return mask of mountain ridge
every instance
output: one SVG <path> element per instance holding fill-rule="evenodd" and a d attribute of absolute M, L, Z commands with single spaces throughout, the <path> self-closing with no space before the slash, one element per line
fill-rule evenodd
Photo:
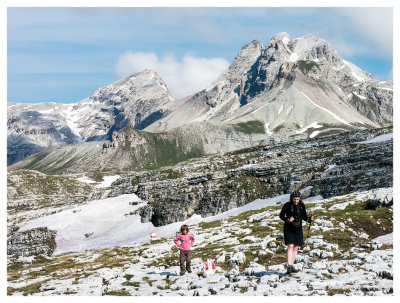
<path fill-rule="evenodd" d="M 183 99 L 173 100 L 165 83 L 155 71 L 147 70 L 130 76 L 98 89 L 89 97 L 74 104 L 61 105 L 68 110 L 60 110 L 58 104 L 22 105 L 8 104 L 8 164 L 12 164 L 32 154 L 47 148 L 57 148 L 63 145 L 96 140 L 112 140 L 113 133 L 128 126 L 151 133 L 169 133 L 183 137 L 185 127 L 198 128 L 199 133 L 205 133 L 211 124 L 216 129 L 224 129 L 226 138 L 237 124 L 257 123 L 264 125 L 264 132 L 260 141 L 267 143 L 271 141 L 278 142 L 362 128 L 374 128 L 391 125 L 393 118 L 393 97 L 392 82 L 380 83 L 369 73 L 363 71 L 351 63 L 343 59 L 329 43 L 312 35 L 293 39 L 286 33 L 278 33 L 264 47 L 259 40 L 254 40 L 243 47 L 231 64 L 209 87 Z M 221 148 L 217 143 L 207 149 L 207 153 L 218 152 Z M 304 129 L 315 129 L 312 133 L 305 134 Z M 248 147 L 242 143 L 238 148 Z M 242 142 L 250 140 L 244 136 Z M 223 152 L 232 150 L 222 148 Z"/>

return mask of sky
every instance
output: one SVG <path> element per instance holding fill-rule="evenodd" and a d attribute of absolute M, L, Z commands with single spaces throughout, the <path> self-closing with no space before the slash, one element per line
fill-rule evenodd
<path fill-rule="evenodd" d="M 265 45 L 277 32 L 286 32 L 294 39 L 310 33 L 329 42 L 345 59 L 354 63 L 364 70 L 373 73 L 378 80 L 384 81 L 393 79 L 393 8 L 337 8 L 294 7 L 186 8 L 161 7 L 147 8 L 131 7 L 127 8 L 41 7 L 7 7 L 7 102 L 52 102 L 73 103 L 90 96 L 96 89 L 147 68 L 155 69 L 167 84 L 174 98 L 181 98 L 205 88 L 227 68 L 243 46 L 255 39 L 259 40 Z"/>

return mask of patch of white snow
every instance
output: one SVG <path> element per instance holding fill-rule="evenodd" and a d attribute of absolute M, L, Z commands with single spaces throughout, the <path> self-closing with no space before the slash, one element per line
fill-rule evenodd
<path fill-rule="evenodd" d="M 95 183 L 97 182 L 91 179 L 86 176 L 82 177 L 81 177 L 76 180 L 82 182 L 87 183 Z"/>
<path fill-rule="evenodd" d="M 266 122 L 265 125 L 265 129 L 266 133 L 270 136 L 272 136 L 273 132 L 269 129 L 269 122 Z"/>
<path fill-rule="evenodd" d="M 310 128 L 319 128 L 323 127 L 323 125 L 319 125 L 318 122 L 314 122 L 309 125 L 296 132 L 298 134 L 304 133 L 306 131 Z"/>
<path fill-rule="evenodd" d="M 289 58 L 288 61 L 291 62 L 296 62 L 298 58 L 298 57 L 297 53 L 292 53 Z"/>
<path fill-rule="evenodd" d="M 379 89 L 383 90 L 392 91 L 393 93 L 393 89 L 382 87 L 376 87 Z"/>
<path fill-rule="evenodd" d="M 373 241 L 378 242 L 384 244 L 393 244 L 393 233 L 391 233 L 386 235 L 380 236 L 378 237 L 373 239 Z"/>
<path fill-rule="evenodd" d="M 282 38 L 282 42 L 285 44 L 287 44 L 289 42 L 289 38 L 285 36 L 285 37 Z"/>
<path fill-rule="evenodd" d="M 278 116 L 283 110 L 283 106 L 282 104 L 278 111 Z"/>
<path fill-rule="evenodd" d="M 366 100 L 367 98 L 363 96 L 359 95 L 355 92 L 352 93 L 357 96 L 359 98 L 363 100 Z"/>
<path fill-rule="evenodd" d="M 116 180 L 121 177 L 118 175 L 114 175 L 116 176 L 104 176 L 103 179 L 105 180 L 101 181 L 103 182 L 95 186 L 97 188 L 102 188 L 111 186 L 112 182 L 116 181 Z"/>
<path fill-rule="evenodd" d="M 369 140 L 358 142 L 356 143 L 359 144 L 364 144 L 377 143 L 386 141 L 394 139 L 393 138 L 393 133 L 388 133 L 390 134 L 385 134 L 381 135 Z"/>
<path fill-rule="evenodd" d="M 309 138 L 313 138 L 319 134 L 321 132 L 319 131 L 314 131 L 309 137 Z"/>

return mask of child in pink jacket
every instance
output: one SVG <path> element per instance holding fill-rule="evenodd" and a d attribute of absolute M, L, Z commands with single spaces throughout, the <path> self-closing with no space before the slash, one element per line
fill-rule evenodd
<path fill-rule="evenodd" d="M 189 234 L 189 230 L 188 225 L 182 225 L 181 228 L 181 234 L 179 234 L 176 238 L 175 236 L 174 243 L 176 244 L 180 251 L 180 275 L 184 275 L 185 273 L 185 264 L 184 264 L 186 261 L 186 269 L 190 274 L 191 272 L 191 266 L 190 268 L 191 260 L 191 252 L 190 248 L 193 244 L 195 241 L 195 239 L 193 235 Z"/>

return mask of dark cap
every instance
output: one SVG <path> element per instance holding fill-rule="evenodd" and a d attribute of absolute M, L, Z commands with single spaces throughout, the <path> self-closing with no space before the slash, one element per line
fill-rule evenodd
<path fill-rule="evenodd" d="M 301 193 L 299 191 L 295 191 L 290 194 L 290 198 L 297 197 L 301 198 Z"/>

